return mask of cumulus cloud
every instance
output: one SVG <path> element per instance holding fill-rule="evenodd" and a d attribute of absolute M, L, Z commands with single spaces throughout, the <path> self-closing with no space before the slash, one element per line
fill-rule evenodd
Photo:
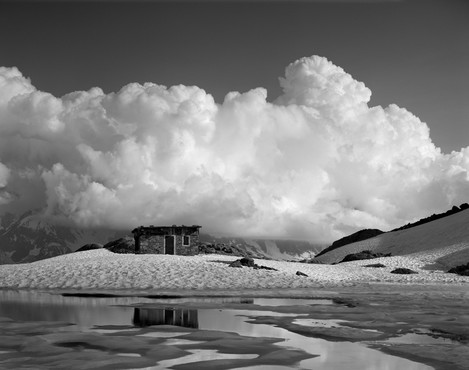
<path fill-rule="evenodd" d="M 10 204 L 25 202 L 29 194 L 35 194 L 34 201 L 42 206 L 45 217 L 83 227 L 102 226 L 127 229 L 143 224 L 202 224 L 205 231 L 228 235 L 284 237 L 328 241 L 365 227 L 388 229 L 466 201 L 469 197 L 469 148 L 445 155 L 432 143 L 427 125 L 405 109 L 392 104 L 386 108 L 367 106 L 372 93 L 366 86 L 323 57 L 314 56 L 296 61 L 285 68 L 285 77 L 279 80 L 284 93 L 272 103 L 267 101 L 267 91 L 261 87 L 242 93 L 231 91 L 220 105 L 200 87 L 182 85 L 167 87 L 151 83 L 127 85 L 116 93 L 106 94 L 99 88 L 71 93 L 60 98 L 38 90 L 15 68 L 0 68 L 0 188 L 7 192 L 15 191 L 16 199 L 9 199 Z"/>

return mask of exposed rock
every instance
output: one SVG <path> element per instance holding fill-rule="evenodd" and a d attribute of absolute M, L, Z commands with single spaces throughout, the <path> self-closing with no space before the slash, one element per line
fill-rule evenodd
<path fill-rule="evenodd" d="M 386 267 L 385 265 L 380 263 L 375 263 L 377 264 L 369 264 L 364 266 L 364 267 L 377 268 L 381 268 Z"/>
<path fill-rule="evenodd" d="M 448 269 L 448 273 L 454 273 L 463 276 L 469 276 L 469 263 L 467 263 L 467 264 L 454 267 L 449 270 Z"/>
<path fill-rule="evenodd" d="M 364 240 L 374 237 L 378 235 L 383 234 L 383 231 L 376 229 L 364 229 L 347 236 L 340 239 L 332 243 L 332 245 L 323 250 L 315 256 L 318 257 L 328 252 L 338 248 L 345 245 Z"/>
<path fill-rule="evenodd" d="M 417 274 L 418 272 L 412 270 L 407 268 L 398 268 L 391 271 L 391 273 L 396 274 Z"/>
<path fill-rule="evenodd" d="M 200 253 L 207 253 L 205 248 L 213 246 L 216 251 L 209 253 L 214 253 L 239 256 L 247 256 L 259 259 L 291 261 L 297 261 L 305 259 L 311 259 L 320 251 L 327 246 L 322 243 L 313 243 L 302 240 L 268 239 L 257 239 L 237 237 L 218 237 L 200 232 L 199 239 L 201 246 Z"/>
<path fill-rule="evenodd" d="M 241 264 L 241 265 L 249 267 L 255 267 L 255 264 L 254 259 L 253 259 L 249 257 L 245 257 L 239 260 Z"/>
<path fill-rule="evenodd" d="M 349 254 L 344 257 L 342 261 L 338 263 L 347 262 L 361 260 L 371 259 L 383 257 L 390 257 L 391 255 L 390 253 L 386 254 L 380 253 L 373 253 L 373 252 L 369 250 L 366 250 L 356 253 Z"/>
<path fill-rule="evenodd" d="M 263 266 L 255 264 L 253 268 L 256 269 L 261 269 L 275 271 L 279 271 L 276 269 L 271 267 Z"/>
<path fill-rule="evenodd" d="M 230 267 L 242 268 L 243 266 L 240 261 L 241 260 L 237 260 L 233 261 L 233 262 L 229 264 L 229 268 Z"/>
<path fill-rule="evenodd" d="M 402 230 L 410 228 L 424 224 L 435 220 L 449 216 L 467 209 L 469 208 L 469 204 L 465 203 L 464 203 L 459 206 L 461 207 L 455 206 L 454 206 L 449 210 L 443 213 L 437 214 L 433 214 L 429 217 L 423 218 L 413 223 L 409 223 L 403 226 L 393 230 L 391 231 L 395 231 Z"/>
<path fill-rule="evenodd" d="M 91 250 L 102 249 L 103 247 L 103 245 L 102 244 L 92 243 L 91 244 L 87 244 L 76 250 L 75 252 L 79 252 Z"/>
<path fill-rule="evenodd" d="M 104 248 L 114 253 L 127 254 L 134 254 L 135 252 L 135 245 L 134 238 L 129 236 L 127 236 L 110 242 L 104 245 Z"/>
<path fill-rule="evenodd" d="M 263 266 L 262 266 L 255 264 L 253 259 L 248 257 L 244 257 L 244 258 L 237 260 L 236 260 L 229 264 L 229 267 L 233 267 L 238 268 L 243 267 L 247 267 L 255 269 L 263 269 L 267 270 L 278 271 L 277 269 L 271 267 Z"/>
<path fill-rule="evenodd" d="M 297 271 L 296 274 L 298 276 L 303 276 L 308 277 L 308 275 L 300 271 Z"/>
<path fill-rule="evenodd" d="M 240 248 L 235 245 L 229 245 L 222 243 L 213 244 L 205 242 L 199 245 L 199 254 L 213 254 L 230 255 L 244 257 L 258 257 L 248 251 L 244 250 Z"/>
<path fill-rule="evenodd" d="M 14 215 L 10 213 L 3 214 L 0 218 L 0 264 L 7 263 L 27 263 L 53 257 L 60 255 L 71 253 L 86 244 L 98 242 L 104 243 L 122 236 L 122 232 L 118 232 L 107 229 L 78 229 L 74 227 L 57 224 L 44 217 L 43 212 L 39 209 L 34 209 L 19 215 Z"/>
<path fill-rule="evenodd" d="M 324 262 L 316 259 L 311 259 L 313 260 L 304 261 L 305 263 L 316 264 L 328 264 Z"/>

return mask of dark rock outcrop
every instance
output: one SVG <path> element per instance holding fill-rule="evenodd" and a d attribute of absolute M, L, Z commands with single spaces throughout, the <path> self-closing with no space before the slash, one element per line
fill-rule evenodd
<path fill-rule="evenodd" d="M 241 265 L 249 267 L 255 267 L 256 265 L 253 259 L 249 257 L 245 257 L 239 260 L 241 264 Z"/>
<path fill-rule="evenodd" d="M 229 267 L 242 268 L 243 266 L 240 261 L 241 260 L 237 260 L 233 261 L 233 262 L 229 264 Z"/>
<path fill-rule="evenodd" d="M 299 261 L 303 263 L 316 264 L 328 264 L 324 262 L 313 258 L 314 259 L 302 261 Z"/>
<path fill-rule="evenodd" d="M 429 217 L 423 218 L 413 223 L 409 223 L 403 226 L 396 229 L 392 230 L 393 231 L 403 230 L 421 225 L 438 219 L 446 217 L 465 210 L 469 209 L 469 205 L 468 203 L 464 203 L 459 206 L 461 207 L 454 206 L 449 210 L 443 213 L 437 214 L 433 214 Z"/>
<path fill-rule="evenodd" d="M 261 269 L 273 271 L 279 271 L 276 269 L 271 267 L 258 265 L 256 265 L 255 264 L 254 269 Z"/>
<path fill-rule="evenodd" d="M 127 254 L 134 254 L 135 252 L 135 245 L 134 238 L 129 236 L 127 236 L 110 242 L 104 245 L 104 248 L 114 253 Z"/>
<path fill-rule="evenodd" d="M 366 250 L 356 253 L 349 254 L 344 257 L 342 261 L 338 263 L 360 260 L 364 260 L 377 258 L 384 257 L 390 257 L 391 255 L 390 253 L 386 254 L 380 253 L 373 253 L 373 252 L 369 250 Z"/>
<path fill-rule="evenodd" d="M 332 243 L 332 245 L 323 250 L 315 256 L 318 257 L 328 252 L 336 249 L 342 246 L 356 242 L 368 239 L 384 233 L 384 232 L 378 229 L 364 229 L 352 234 L 342 238 Z"/>
<path fill-rule="evenodd" d="M 469 276 L 469 263 L 461 265 L 451 268 L 449 271 L 448 269 L 448 273 L 454 273 L 463 276 Z"/>
<path fill-rule="evenodd" d="M 377 264 L 369 264 L 364 266 L 364 267 L 375 268 L 382 268 L 386 267 L 385 265 L 380 263 L 375 263 Z"/>
<path fill-rule="evenodd" d="M 391 273 L 396 274 L 417 274 L 419 273 L 410 269 L 404 268 L 398 268 L 391 271 Z"/>
<path fill-rule="evenodd" d="M 229 267 L 233 267 L 237 268 L 246 267 L 257 269 L 263 269 L 267 270 L 278 271 L 277 269 L 270 267 L 257 265 L 252 258 L 246 257 L 238 260 L 236 260 L 229 264 Z"/>
<path fill-rule="evenodd" d="M 205 242 L 199 245 L 199 254 L 214 254 L 229 255 L 243 257 L 260 257 L 235 245 L 230 245 L 223 243 L 218 243 L 214 244 Z"/>
<path fill-rule="evenodd" d="M 90 243 L 92 244 L 87 244 L 81 247 L 74 252 L 79 252 L 92 250 L 101 249 L 103 248 L 103 246 L 102 244 Z"/>

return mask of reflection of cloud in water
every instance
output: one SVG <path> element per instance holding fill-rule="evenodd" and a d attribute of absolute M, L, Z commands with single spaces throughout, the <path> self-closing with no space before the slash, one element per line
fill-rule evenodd
<path fill-rule="evenodd" d="M 191 345 L 205 343 L 204 341 L 196 341 L 184 339 L 176 338 L 174 339 L 170 339 L 166 340 L 164 344 L 171 345 Z"/>
<path fill-rule="evenodd" d="M 158 338 L 171 338 L 189 334 L 188 332 L 180 332 L 176 333 L 172 332 L 147 332 L 149 333 L 139 334 L 137 336 L 147 337 Z"/>
<path fill-rule="evenodd" d="M 157 366 L 150 368 L 154 370 L 159 370 L 171 368 L 172 366 L 190 363 L 202 361 L 208 361 L 228 359 L 253 359 L 259 356 L 256 354 L 233 354 L 221 353 L 216 350 L 189 350 L 192 354 L 182 357 L 175 359 L 160 361 Z"/>
<path fill-rule="evenodd" d="M 293 324 L 310 327 L 322 327 L 327 328 L 342 327 L 341 323 L 346 322 L 348 321 L 343 320 L 321 319 L 297 319 L 293 321 Z"/>
<path fill-rule="evenodd" d="M 96 333 L 105 334 L 123 333 L 128 332 L 134 332 L 139 330 L 141 330 L 137 328 L 129 329 L 107 329 L 97 328 L 93 328 L 92 331 Z"/>
<path fill-rule="evenodd" d="M 168 325 L 192 328 L 199 328 L 198 319 L 198 311 L 193 309 L 154 308 L 150 309 L 139 308 L 135 308 L 132 322 L 136 326 L 143 327 L 157 325 Z"/>
<path fill-rule="evenodd" d="M 154 303 L 155 300 L 135 297 L 122 299 L 118 298 L 93 298 L 63 297 L 40 293 L 5 291 L 0 291 L 0 315 L 19 321 L 32 321 L 51 322 L 58 321 L 74 323 L 78 325 L 62 329 L 91 331 L 94 326 L 118 325 L 122 328 L 109 327 L 110 330 L 125 329 L 133 322 L 135 326 L 140 327 L 155 325 L 168 325 L 226 332 L 232 332 L 251 337 L 280 338 L 284 340 L 276 344 L 281 349 L 301 349 L 308 353 L 320 356 L 300 362 L 302 368 L 327 369 L 359 368 L 364 370 L 387 369 L 423 370 L 431 367 L 401 358 L 388 355 L 355 343 L 330 342 L 297 334 L 273 325 L 250 323 L 246 317 L 275 316 L 292 317 L 292 320 L 304 319 L 304 314 L 289 314 L 270 311 L 233 309 L 187 309 L 128 307 L 113 306 L 113 304 L 131 304 Z M 160 363 L 152 369 L 165 369 L 172 365 L 220 358 L 231 359 L 236 355 L 221 354 L 214 350 L 205 351 L 195 351 L 190 355 Z M 252 367 L 257 370 L 266 369 L 261 367 Z M 281 369 L 281 367 L 268 367 L 272 369 Z M 334 322 L 340 325 L 340 319 Z M 293 302 L 299 304 L 302 300 Z M 120 362 L 126 358 L 121 357 Z"/>

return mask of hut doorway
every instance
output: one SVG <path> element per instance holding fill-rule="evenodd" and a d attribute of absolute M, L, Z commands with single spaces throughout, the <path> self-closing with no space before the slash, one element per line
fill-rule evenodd
<path fill-rule="evenodd" d="M 173 255 L 175 254 L 175 239 L 174 235 L 166 235 L 165 238 L 165 243 L 164 254 L 168 254 Z"/>

